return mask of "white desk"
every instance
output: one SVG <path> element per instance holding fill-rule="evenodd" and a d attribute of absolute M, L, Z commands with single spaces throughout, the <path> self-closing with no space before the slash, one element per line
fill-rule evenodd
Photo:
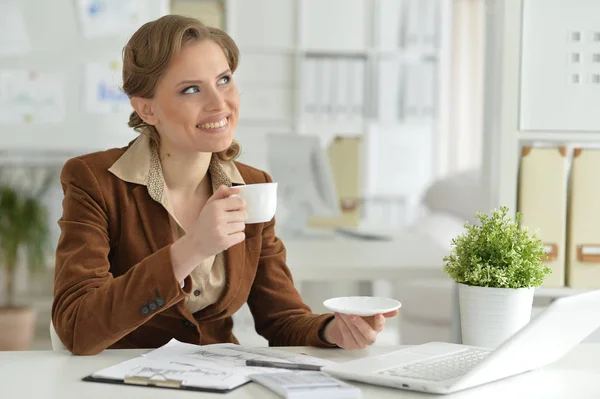
<path fill-rule="evenodd" d="M 360 280 L 405 280 L 413 278 L 439 278 L 447 276 L 443 270 L 443 258 L 449 252 L 438 245 L 431 239 L 416 232 L 399 234 L 390 241 L 359 240 L 342 236 L 336 236 L 321 238 L 296 239 L 283 237 L 282 240 L 287 249 L 287 262 L 295 281 Z"/>
<path fill-rule="evenodd" d="M 392 282 L 406 282 L 413 279 L 449 278 L 443 270 L 443 257 L 449 254 L 449 250 L 442 248 L 433 239 L 415 231 L 398 233 L 391 241 L 362 240 L 338 235 L 321 238 L 298 239 L 283 237 L 282 240 L 287 250 L 287 262 L 295 282 L 314 281 L 361 281 L 386 280 Z M 454 290 L 452 308 L 451 341 L 461 343 L 460 314 L 457 289 Z"/>
<path fill-rule="evenodd" d="M 82 382 L 81 378 L 95 371 L 142 354 L 145 350 L 108 350 L 96 356 L 73 356 L 66 352 L 39 351 L 21 352 L 0 352 L 0 398 L 94 399 L 217 398 L 246 399 L 255 398 L 266 399 L 279 397 L 256 383 L 250 383 L 227 394 L 215 394 L 87 382 Z M 600 344 L 582 344 L 558 362 L 546 368 L 451 395 L 450 398 L 526 398 L 530 399 L 596 398 L 600 397 L 600 385 L 596 382 L 600 372 Z M 292 347 L 284 349 L 338 361 L 344 361 L 366 356 L 384 353 L 395 348 L 373 347 L 359 351 L 347 351 L 339 349 L 324 349 Z M 441 397 L 356 383 L 351 383 L 361 387 L 364 399 L 409 398 Z"/>

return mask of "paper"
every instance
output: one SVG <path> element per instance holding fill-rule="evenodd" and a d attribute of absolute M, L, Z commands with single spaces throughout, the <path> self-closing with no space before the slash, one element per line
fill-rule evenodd
<path fill-rule="evenodd" d="M 257 348 L 246 348 L 233 344 L 221 344 L 201 346 L 183 343 L 174 339 L 162 347 L 141 356 L 94 373 L 92 377 L 122 380 L 127 377 L 143 377 L 164 380 L 173 380 L 182 381 L 182 385 L 193 387 L 226 390 L 232 389 L 249 381 L 250 374 L 292 372 L 288 370 L 273 368 L 250 367 L 245 366 L 245 360 L 254 359 L 270 361 L 283 361 L 310 364 L 326 365 L 335 363 L 326 360 L 269 349 Z"/>
<path fill-rule="evenodd" d="M 28 35 L 26 29 L 25 18 L 17 0 L 4 0 L 0 2 L 0 55 L 18 55 L 26 53 L 30 51 L 31 47 Z"/>
<path fill-rule="evenodd" d="M 65 120 L 66 113 L 63 75 L 46 72 L 40 73 L 33 71 L 13 70 L 0 71 L 0 123 L 59 123 Z"/>
<path fill-rule="evenodd" d="M 128 96 L 121 91 L 122 81 L 121 73 L 122 69 L 122 65 L 120 61 L 99 63 L 86 63 L 84 74 L 85 108 L 86 112 L 98 114 L 119 113 L 131 112 L 131 106 Z"/>
<path fill-rule="evenodd" d="M 147 0 L 143 1 L 135 0 L 77 0 L 77 12 L 79 19 L 79 25 L 85 37 L 89 39 L 106 36 L 117 35 L 128 35 L 132 33 L 143 24 L 168 13 L 168 0 Z"/>
<path fill-rule="evenodd" d="M 183 343 L 173 339 L 169 343 L 159 348 L 142 356 L 157 359 L 164 359 L 183 358 L 189 361 L 207 362 L 219 364 L 232 367 L 237 366 L 244 366 L 246 360 L 251 359 L 270 361 L 281 361 L 293 363 L 311 364 L 324 366 L 325 365 L 335 364 L 335 362 L 299 354 L 268 348 L 249 348 L 233 344 L 218 344 L 201 346 L 192 344 Z"/>

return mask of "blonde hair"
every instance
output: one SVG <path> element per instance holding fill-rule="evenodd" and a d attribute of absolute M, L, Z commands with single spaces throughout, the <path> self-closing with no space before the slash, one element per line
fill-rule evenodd
<path fill-rule="evenodd" d="M 232 38 L 225 32 L 219 29 L 206 26 L 196 19 L 177 15 L 166 15 L 154 21 L 149 22 L 140 27 L 133 35 L 123 49 L 123 91 L 130 97 L 153 98 L 158 81 L 164 74 L 172 58 L 177 55 L 186 44 L 196 41 L 211 40 L 220 46 L 226 56 L 230 70 L 234 72 L 238 66 L 239 50 Z M 137 112 L 132 111 L 127 125 L 139 133 L 148 135 L 157 146 L 160 144 L 160 138 L 155 127 L 144 122 Z M 225 161 L 235 159 L 240 153 L 240 145 L 234 140 L 228 149 L 218 153 L 219 158 Z"/>

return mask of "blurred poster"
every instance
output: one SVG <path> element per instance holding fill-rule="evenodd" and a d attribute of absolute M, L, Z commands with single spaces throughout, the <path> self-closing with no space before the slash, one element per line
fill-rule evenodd
<path fill-rule="evenodd" d="M 0 123 L 13 123 L 17 124 L 28 123 L 58 123 L 63 122 L 66 116 L 64 77 L 58 73 L 40 72 L 21 70 L 5 70 L 0 72 Z"/>
<path fill-rule="evenodd" d="M 25 19 L 21 8 L 17 0 L 0 0 L 0 55 L 18 55 L 26 53 L 30 51 L 31 47 L 28 35 L 26 29 Z"/>
<path fill-rule="evenodd" d="M 159 18 L 159 17 L 169 13 L 169 0 L 76 0 L 79 23 L 84 36 L 89 39 L 106 36 L 117 35 L 129 35 L 146 22 Z"/>
<path fill-rule="evenodd" d="M 122 80 L 121 76 L 122 64 L 119 60 L 110 62 L 100 62 L 86 63 L 84 74 L 84 82 L 85 108 L 86 112 L 97 114 L 118 113 L 130 112 L 131 110 L 129 99 L 121 90 Z"/>

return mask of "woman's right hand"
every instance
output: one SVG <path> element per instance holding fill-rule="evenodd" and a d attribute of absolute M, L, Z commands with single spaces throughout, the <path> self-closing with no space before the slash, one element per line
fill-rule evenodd
<path fill-rule="evenodd" d="M 245 202 L 242 198 L 235 195 L 240 191 L 223 185 L 218 188 L 205 204 L 193 228 L 183 237 L 175 242 L 171 248 L 171 255 L 175 275 L 178 281 L 183 281 L 200 262 L 209 257 L 226 250 L 232 246 L 241 242 L 245 239 L 245 222 L 247 218 L 245 207 Z"/>
<path fill-rule="evenodd" d="M 245 238 L 245 222 L 247 219 L 244 200 L 235 194 L 240 193 L 237 189 L 228 187 L 223 185 L 219 187 L 215 193 L 211 196 L 205 204 L 192 230 L 189 234 L 192 241 L 196 243 L 198 251 L 207 257 L 215 255 L 244 240 Z"/>

